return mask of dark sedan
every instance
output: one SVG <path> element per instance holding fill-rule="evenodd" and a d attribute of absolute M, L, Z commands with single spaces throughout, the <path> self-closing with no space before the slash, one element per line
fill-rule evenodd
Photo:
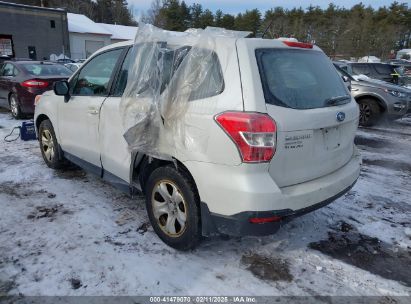
<path fill-rule="evenodd" d="M 48 62 L 32 61 L 5 61 L 0 66 L 0 107 L 5 107 L 10 109 L 13 117 L 17 119 L 34 113 L 34 101 L 36 95 L 40 95 L 46 91 L 52 90 L 54 82 L 59 80 L 68 79 L 72 72 L 62 65 Z"/>

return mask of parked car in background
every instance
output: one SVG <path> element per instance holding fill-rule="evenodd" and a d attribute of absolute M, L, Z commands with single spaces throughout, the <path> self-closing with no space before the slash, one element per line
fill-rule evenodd
<path fill-rule="evenodd" d="M 397 84 L 404 86 L 410 86 L 411 84 L 411 62 L 407 61 L 402 61 L 401 63 L 397 63 L 395 69 L 396 71 L 399 75 L 399 83 Z"/>
<path fill-rule="evenodd" d="M 63 64 L 70 63 L 74 63 L 75 61 L 71 59 L 67 58 L 60 58 L 62 59 L 57 59 L 56 63 Z"/>
<path fill-rule="evenodd" d="M 44 92 L 53 88 L 53 82 L 69 78 L 72 72 L 62 65 L 53 63 L 37 61 L 5 61 L 0 66 L 0 106 L 5 107 L 10 109 L 13 117 L 17 119 L 21 118 L 26 115 L 34 114 L 34 102 L 36 95 L 40 95 Z"/>
<path fill-rule="evenodd" d="M 410 65 L 411 63 L 410 61 L 403 59 L 389 59 L 391 60 L 387 60 L 385 63 L 393 65 Z"/>
<path fill-rule="evenodd" d="M 213 46 L 213 54 L 209 70 L 206 78 L 199 83 L 200 88 L 190 94 L 190 106 L 183 118 L 184 122 L 201 130 L 201 139 L 194 136 L 192 146 L 202 146 L 203 137 L 207 139 L 208 148 L 195 151 L 188 147 L 175 147 L 170 143 L 181 139 L 185 133 L 162 127 L 158 155 L 167 155 L 172 161 L 157 158 L 138 151 L 131 152 L 125 139 L 120 108 L 120 101 L 128 80 L 127 76 L 134 59 L 130 41 L 111 45 L 98 50 L 68 81 L 55 82 L 54 90 L 42 95 L 35 109 L 35 124 L 44 161 L 50 168 L 60 168 L 67 159 L 93 172 L 131 194 L 135 188 L 142 190 L 146 197 L 146 207 L 153 229 L 166 244 L 183 251 L 195 247 L 202 237 L 219 233 L 234 235 L 265 235 L 274 233 L 284 222 L 328 204 L 348 191 L 359 177 L 361 159 L 354 144 L 359 115 L 358 106 L 328 58 L 318 47 L 305 43 L 266 39 L 232 38 L 218 38 Z M 157 81 L 147 80 L 146 89 L 154 85 L 166 92 L 176 72 L 191 46 L 187 40 L 179 44 L 174 38 L 172 42 L 164 41 L 155 66 L 162 62 L 165 73 L 170 76 Z M 192 60 L 185 60 L 183 72 L 195 68 Z M 211 103 L 215 104 L 206 115 L 197 109 Z M 139 98 L 148 99 L 143 92 Z M 144 136 L 157 136 L 149 132 Z"/>
<path fill-rule="evenodd" d="M 411 90 L 402 87 L 394 84 L 370 78 L 366 76 L 353 73 L 346 63 L 338 62 L 333 62 L 340 75 L 350 80 L 351 93 L 359 105 L 360 111 L 360 117 L 359 124 L 363 126 L 371 126 L 377 123 L 383 115 L 389 119 L 397 119 L 402 117 L 407 114 L 411 113 Z"/>
<path fill-rule="evenodd" d="M 69 69 L 74 73 L 76 71 L 81 67 L 82 63 L 77 63 L 78 62 L 74 63 L 68 63 L 64 64 L 65 67 Z"/>
<path fill-rule="evenodd" d="M 411 56 L 411 49 L 402 49 L 397 52 L 396 59 L 404 59 L 404 57 L 408 57 L 408 60 Z"/>

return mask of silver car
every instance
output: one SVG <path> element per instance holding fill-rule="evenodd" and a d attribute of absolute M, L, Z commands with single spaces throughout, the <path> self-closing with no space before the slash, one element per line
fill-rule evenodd
<path fill-rule="evenodd" d="M 345 63 L 333 62 L 340 74 L 344 79 L 346 83 L 350 83 L 351 93 L 359 105 L 360 111 L 360 119 L 359 124 L 363 126 L 371 126 L 375 124 L 384 116 L 389 119 L 397 119 L 402 117 L 407 114 L 411 113 L 411 90 L 403 87 L 379 80 L 373 79 L 363 75 L 357 75 L 352 72 Z"/>

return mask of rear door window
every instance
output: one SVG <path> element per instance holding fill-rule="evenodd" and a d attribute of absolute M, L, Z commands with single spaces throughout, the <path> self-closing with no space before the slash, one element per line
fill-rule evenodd
<path fill-rule="evenodd" d="M 148 66 L 153 66 L 147 70 L 156 72 L 150 73 L 154 76 L 149 76 L 142 79 L 141 71 L 136 72 L 139 78 L 135 81 L 139 84 L 140 89 L 139 94 L 150 92 L 151 94 L 159 89 L 159 93 L 163 94 L 166 90 L 177 77 L 187 77 L 188 82 L 198 75 L 199 78 L 195 78 L 196 82 L 192 89 L 187 101 L 192 101 L 207 98 L 221 94 L 224 89 L 224 81 L 223 74 L 220 62 L 216 53 L 206 49 L 197 48 L 190 54 L 191 46 L 182 46 L 175 48 L 169 48 L 165 46 L 158 53 L 158 58 L 152 59 L 153 63 L 144 63 Z M 130 50 L 123 64 L 113 95 L 117 96 L 123 93 L 127 83 L 128 66 L 131 64 L 129 57 L 133 57 L 133 50 Z M 140 51 L 143 53 L 142 58 L 153 48 L 149 45 L 143 45 Z M 186 56 L 194 56 L 189 58 Z M 159 73 L 158 69 L 162 70 Z M 144 68 L 143 64 L 140 65 Z"/>
<path fill-rule="evenodd" d="M 297 109 L 311 109 L 324 107 L 337 104 L 329 102 L 338 100 L 338 104 L 341 104 L 350 102 L 350 96 L 340 76 L 339 76 L 332 63 L 323 53 L 316 51 L 281 49 L 256 49 L 256 56 L 266 102 L 267 103 L 279 106 Z"/>

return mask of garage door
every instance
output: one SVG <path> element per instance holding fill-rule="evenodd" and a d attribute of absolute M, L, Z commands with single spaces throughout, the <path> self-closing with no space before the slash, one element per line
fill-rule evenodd
<path fill-rule="evenodd" d="M 90 55 L 94 53 L 96 51 L 104 46 L 104 42 L 102 41 L 92 41 L 86 40 L 85 42 L 86 58 L 90 57 Z"/>

